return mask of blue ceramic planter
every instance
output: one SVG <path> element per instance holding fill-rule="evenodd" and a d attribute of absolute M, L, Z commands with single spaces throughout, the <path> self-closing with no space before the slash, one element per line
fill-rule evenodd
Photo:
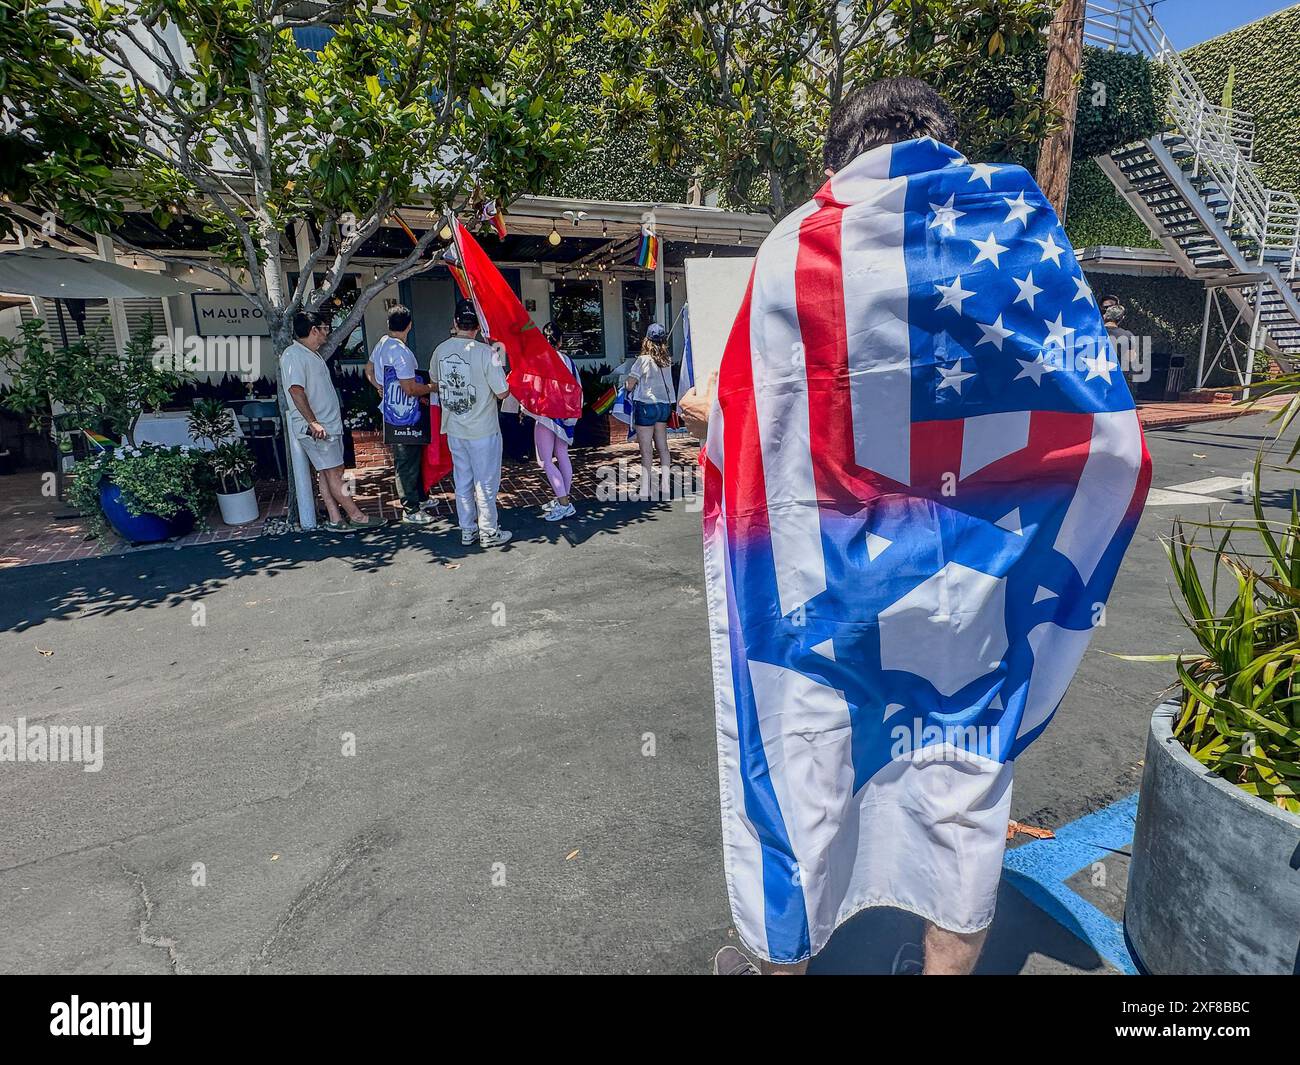
<path fill-rule="evenodd" d="M 193 530 L 196 520 L 194 514 L 186 509 L 179 510 L 171 519 L 148 513 L 137 515 L 131 514 L 122 498 L 121 490 L 106 479 L 100 485 L 99 494 L 101 507 L 108 523 L 119 536 L 132 543 L 154 543 L 184 535 Z"/>

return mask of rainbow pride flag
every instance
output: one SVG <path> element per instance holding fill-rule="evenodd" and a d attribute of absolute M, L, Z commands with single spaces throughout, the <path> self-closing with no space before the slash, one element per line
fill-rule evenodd
<path fill-rule="evenodd" d="M 640 267 L 653 271 L 657 267 L 659 252 L 659 239 L 648 226 L 643 226 L 642 230 L 640 247 L 637 260 Z"/>

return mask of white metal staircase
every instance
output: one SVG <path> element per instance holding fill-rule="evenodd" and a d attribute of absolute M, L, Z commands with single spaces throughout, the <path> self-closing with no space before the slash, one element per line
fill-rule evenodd
<path fill-rule="evenodd" d="M 1145 141 L 1130 143 L 1096 161 L 1188 277 L 1204 282 L 1207 291 L 1197 386 L 1226 352 L 1241 384 L 1249 386 L 1254 366 L 1249 353 L 1262 349 L 1289 362 L 1300 361 L 1300 203 L 1294 195 L 1265 187 L 1253 162 L 1254 124 L 1249 114 L 1211 104 L 1155 19 L 1146 0 L 1090 0 L 1086 5 L 1085 42 L 1108 48 L 1146 53 L 1165 70 L 1169 84 L 1166 111 L 1167 130 Z M 1212 308 L 1218 311 L 1222 341 L 1207 367 L 1206 351 Z M 1229 323 L 1221 299 L 1237 312 Z"/>

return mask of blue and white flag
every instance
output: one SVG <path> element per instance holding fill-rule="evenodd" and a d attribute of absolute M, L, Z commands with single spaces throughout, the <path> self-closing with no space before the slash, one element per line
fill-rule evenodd
<path fill-rule="evenodd" d="M 759 249 L 748 290 L 723 355 L 706 443 L 704 520 L 726 875 L 735 926 L 750 950 L 772 962 L 798 962 L 821 949 L 839 924 L 867 906 L 897 906 L 959 933 L 979 931 L 992 921 L 1009 816 L 1013 760 L 1048 725 L 1088 645 L 1145 501 L 1151 471 L 1134 404 L 1084 276 L 1052 208 L 1023 168 L 970 163 L 954 150 L 927 139 L 871 149 L 833 176 L 812 200 L 781 220 Z"/>
<path fill-rule="evenodd" d="M 682 399 L 695 383 L 694 361 L 690 329 L 689 304 L 683 306 L 680 320 L 683 332 L 683 348 L 676 399 L 679 404 Z"/>

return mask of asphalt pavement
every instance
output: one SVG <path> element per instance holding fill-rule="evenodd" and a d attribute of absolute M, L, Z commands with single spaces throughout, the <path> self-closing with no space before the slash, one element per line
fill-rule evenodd
<path fill-rule="evenodd" d="M 704 972 L 717 946 L 733 941 L 723 881 L 698 511 L 681 502 L 595 504 L 563 527 L 512 513 L 516 542 L 501 550 L 462 549 L 456 534 L 394 527 L 362 535 L 301 534 L 0 571 L 0 656 L 6 664 L 0 722 L 104 726 L 103 766 L 0 763 L 0 970 L 8 972 Z M 1101 627 L 1055 722 L 1018 763 L 1013 816 L 1031 824 L 1060 827 L 1137 789 L 1147 721 L 1170 675 L 1166 666 L 1127 663 L 1105 654 L 1171 651 L 1189 646 L 1170 601 L 1160 538 L 1178 513 L 1190 521 L 1244 514 L 1235 485 L 1250 468 L 1265 419 L 1256 417 L 1150 432 L 1156 487 L 1175 490 L 1147 508 Z M 1007 884 L 981 969 L 992 972 L 1110 972 L 1108 963 Z M 813 965 L 824 971 L 886 972 L 899 946 L 917 937 L 915 918 L 880 910 L 851 921 Z M 1116 854 L 1114 882 L 1092 895 L 1100 908 L 1122 907 L 1123 854 Z M 1288 506 L 1292 476 L 1274 473 L 1264 481 L 1270 506 Z"/>

